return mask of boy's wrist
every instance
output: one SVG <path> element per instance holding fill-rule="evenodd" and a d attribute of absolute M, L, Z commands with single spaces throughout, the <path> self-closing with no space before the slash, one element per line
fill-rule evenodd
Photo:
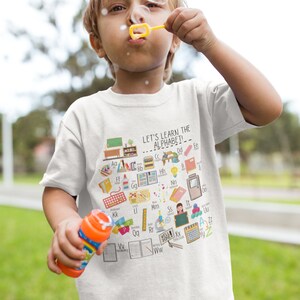
<path fill-rule="evenodd" d="M 205 46 L 201 45 L 197 47 L 196 42 L 194 48 L 199 52 L 200 52 L 210 60 L 210 58 L 212 58 L 216 52 L 216 50 L 220 47 L 220 43 L 222 43 L 215 37 L 213 37 L 210 41 L 206 42 Z"/>

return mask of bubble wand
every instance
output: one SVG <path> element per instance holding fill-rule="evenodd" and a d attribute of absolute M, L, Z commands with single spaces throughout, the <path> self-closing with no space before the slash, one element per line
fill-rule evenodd
<path fill-rule="evenodd" d="M 129 33 L 132 39 L 135 40 L 140 38 L 147 37 L 153 30 L 164 29 L 165 27 L 165 25 L 160 25 L 152 27 L 151 27 L 146 23 L 141 23 L 139 24 L 135 24 L 131 25 L 129 29 Z M 145 31 L 141 33 L 135 33 L 135 29 L 136 31 L 138 29 L 142 29 Z"/>

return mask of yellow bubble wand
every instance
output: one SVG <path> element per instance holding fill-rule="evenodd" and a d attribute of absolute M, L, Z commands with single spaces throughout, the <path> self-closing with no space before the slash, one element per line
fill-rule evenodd
<path fill-rule="evenodd" d="M 160 25 L 152 27 L 151 27 L 146 23 L 141 23 L 139 24 L 135 24 L 131 25 L 129 29 L 129 33 L 132 39 L 135 40 L 140 38 L 147 37 L 153 30 L 164 29 L 165 27 L 165 25 Z M 143 29 L 143 32 L 141 33 L 136 33 L 134 32 L 138 29 Z"/>

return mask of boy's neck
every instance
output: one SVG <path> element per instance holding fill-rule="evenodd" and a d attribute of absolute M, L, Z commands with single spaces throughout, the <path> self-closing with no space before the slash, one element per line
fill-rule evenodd
<path fill-rule="evenodd" d="M 120 94 L 153 94 L 157 92 L 161 89 L 164 84 L 163 77 L 163 72 L 157 72 L 157 70 L 153 70 L 148 72 L 125 72 L 121 70 L 118 70 L 115 82 L 112 88 L 113 91 Z"/>

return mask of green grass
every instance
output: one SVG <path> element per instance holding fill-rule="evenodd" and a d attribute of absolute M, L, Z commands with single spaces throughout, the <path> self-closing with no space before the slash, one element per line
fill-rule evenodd
<path fill-rule="evenodd" d="M 34 173 L 28 174 L 24 173 L 18 173 L 14 174 L 14 183 L 19 184 L 32 184 L 36 185 L 41 181 L 43 174 L 39 173 Z M 0 178 L 0 184 L 2 180 L 3 182 L 3 178 L 1 173 Z"/>
<path fill-rule="evenodd" d="M 300 291 L 300 247 L 269 242 L 251 239 L 247 239 L 235 237 L 230 237 L 231 246 L 234 288 L 236 299 L 249 300 L 280 300 L 284 299 L 289 300 L 295 300 L 299 299 Z"/>
<path fill-rule="evenodd" d="M 75 287 L 73 280 L 65 276 L 58 276 L 48 270 L 46 263 L 46 258 L 52 235 L 52 232 L 45 219 L 42 212 L 20 209 L 4 207 L 0 206 L 0 213 L 1 243 L 0 252 L 1 262 L 0 267 L 1 271 L 0 290 L 1 299 L 6 300 L 31 300 L 74 299 L 78 299 Z"/>
<path fill-rule="evenodd" d="M 1 299 L 6 300 L 61 300 L 78 299 L 74 281 L 64 275 L 58 276 L 48 270 L 46 264 L 46 255 L 51 241 L 52 233 L 44 217 L 42 212 L 0 206 L 1 245 L 0 250 L 1 262 L 0 266 L 1 270 L 0 291 Z M 273 300 L 282 299 L 293 300 L 299 299 L 300 291 L 300 247 L 237 237 L 230 237 L 232 258 L 234 288 L 236 300 Z"/>
<path fill-rule="evenodd" d="M 15 183 L 22 184 L 37 184 L 41 181 L 43 174 L 38 173 L 34 173 L 32 174 L 16 174 L 15 177 Z"/>
<path fill-rule="evenodd" d="M 272 198 L 268 198 L 248 197 L 234 196 L 226 197 L 225 195 L 225 201 L 231 201 L 244 202 L 248 202 L 271 203 L 294 205 L 300 205 L 300 197 L 299 195 L 299 200 L 289 200 L 277 198 L 276 199 Z"/>
<path fill-rule="evenodd" d="M 256 174 L 254 175 L 244 175 L 240 177 L 236 177 L 227 175 L 221 175 L 221 181 L 224 186 L 230 186 L 253 187 L 259 187 L 280 188 L 286 189 L 290 188 L 294 189 L 295 188 L 300 188 L 300 177 L 291 176 L 290 174 L 282 174 L 278 175 L 270 174 Z"/>

